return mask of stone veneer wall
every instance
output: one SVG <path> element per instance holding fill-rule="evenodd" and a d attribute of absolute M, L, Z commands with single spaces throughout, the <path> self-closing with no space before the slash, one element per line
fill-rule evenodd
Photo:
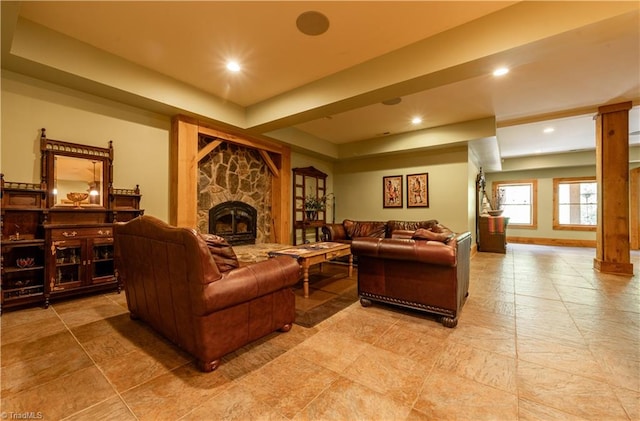
<path fill-rule="evenodd" d="M 261 157 L 259 151 L 230 143 L 224 142 L 199 162 L 198 170 L 199 174 L 198 185 L 198 221 L 197 225 L 200 232 L 207 233 L 209 220 L 208 215 L 209 209 L 215 205 L 229 201 L 241 201 L 249 204 L 257 209 L 257 233 L 256 244 L 272 242 L 271 194 L 272 188 L 272 176 L 268 167 Z M 200 148 L 209 143 L 210 139 L 200 139 Z"/>

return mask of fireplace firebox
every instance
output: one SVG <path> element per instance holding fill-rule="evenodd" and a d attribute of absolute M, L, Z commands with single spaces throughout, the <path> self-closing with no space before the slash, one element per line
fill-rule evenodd
<path fill-rule="evenodd" d="M 216 205 L 209 210 L 209 233 L 215 234 L 224 238 L 232 245 L 255 244 L 257 232 L 257 210 L 249 204 L 238 201 L 229 201 Z"/>

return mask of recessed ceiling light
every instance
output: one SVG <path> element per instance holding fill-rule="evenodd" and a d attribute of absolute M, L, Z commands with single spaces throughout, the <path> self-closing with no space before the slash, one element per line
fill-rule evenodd
<path fill-rule="evenodd" d="M 502 68 L 497 68 L 493 73 L 494 76 L 502 76 L 508 73 L 509 71 L 509 69 L 505 67 L 500 67 Z"/>
<path fill-rule="evenodd" d="M 548 127 L 543 130 L 544 133 L 551 133 L 555 131 L 556 130 L 552 127 Z"/>
<path fill-rule="evenodd" d="M 239 64 L 235 61 L 229 61 L 226 66 L 227 69 L 232 72 L 239 72 L 241 69 Z"/>
<path fill-rule="evenodd" d="M 299 31 L 306 35 L 315 36 L 320 35 L 324 33 L 328 30 L 329 26 L 329 19 L 323 14 L 319 12 L 315 11 L 308 11 L 299 15 L 296 21 L 296 25 Z"/>
<path fill-rule="evenodd" d="M 422 118 L 418 117 L 414 117 L 413 119 L 412 117 L 411 123 L 415 125 L 422 123 Z"/>

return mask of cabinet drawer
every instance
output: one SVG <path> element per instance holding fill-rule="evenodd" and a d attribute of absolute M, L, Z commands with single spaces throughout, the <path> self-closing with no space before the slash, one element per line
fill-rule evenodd
<path fill-rule="evenodd" d="M 89 237 L 96 238 L 107 238 L 112 237 L 113 231 L 111 227 L 87 227 L 83 228 L 57 228 L 51 230 L 51 238 L 54 240 L 61 240 L 77 238 L 85 238 Z"/>

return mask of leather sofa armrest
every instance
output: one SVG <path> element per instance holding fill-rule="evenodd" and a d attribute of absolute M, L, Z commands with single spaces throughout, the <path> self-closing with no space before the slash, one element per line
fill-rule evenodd
<path fill-rule="evenodd" d="M 208 285 L 204 290 L 205 314 L 229 307 L 270 293 L 288 287 L 293 287 L 297 282 L 300 276 L 300 266 L 295 258 L 288 256 L 279 256 L 232 270 L 224 274 L 221 279 Z"/>
<path fill-rule="evenodd" d="M 386 259 L 413 261 L 453 267 L 457 265 L 457 250 L 455 246 L 436 241 L 430 241 L 406 239 L 393 239 L 357 238 L 352 241 L 351 246 L 352 255 L 375 257 Z"/>
<path fill-rule="evenodd" d="M 331 241 L 348 240 L 347 235 L 343 225 L 341 224 L 326 224 L 321 227 L 324 241 Z"/>

